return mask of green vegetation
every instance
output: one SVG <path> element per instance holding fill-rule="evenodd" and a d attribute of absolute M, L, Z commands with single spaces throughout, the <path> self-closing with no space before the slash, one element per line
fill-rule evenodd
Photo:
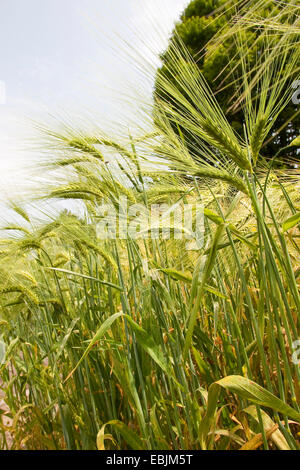
<path fill-rule="evenodd" d="M 243 54 L 247 53 L 247 59 L 249 63 L 249 68 L 255 76 L 255 70 L 258 60 L 266 44 L 261 39 L 260 31 L 255 24 L 243 31 L 240 36 L 238 45 L 230 33 L 226 37 L 226 32 L 230 30 L 230 25 L 234 17 L 239 14 L 243 14 L 243 3 L 235 0 L 192 0 L 183 13 L 172 34 L 169 47 L 161 56 L 163 65 L 159 72 L 167 75 L 168 79 L 178 86 L 178 82 L 176 78 L 176 69 L 172 68 L 172 47 L 176 44 L 178 48 L 182 42 L 197 65 L 216 97 L 220 106 L 234 130 L 243 137 L 244 112 L 234 98 L 238 92 L 238 83 L 243 75 L 243 69 L 240 57 L 239 50 L 243 49 Z M 272 157 L 280 148 L 285 147 L 296 137 L 300 124 L 299 109 L 291 101 L 273 123 L 272 134 L 261 150 L 266 157 Z M 272 19 L 285 23 L 294 10 L 295 1 L 281 2 L 273 0 L 264 1 L 256 0 L 254 6 L 257 16 L 262 20 Z M 156 90 L 157 96 L 163 92 L 156 83 Z M 290 10 L 283 8 L 290 3 Z M 231 65 L 228 71 L 228 65 L 229 61 Z M 298 72 L 295 70 L 295 79 Z"/>
<path fill-rule="evenodd" d="M 8 347 L 0 369 L 0 388 L 8 409 L 4 414 L 12 420 L 10 427 L 0 422 L 0 446 L 7 449 L 10 432 L 13 449 L 277 449 L 299 449 L 300 401 L 300 367 L 293 357 L 295 341 L 300 338 L 299 252 L 300 168 L 290 163 L 288 171 L 273 165 L 274 159 L 285 158 L 288 148 L 266 161 L 260 150 L 272 134 L 273 123 L 290 104 L 295 71 L 299 69 L 299 8 L 291 3 L 283 7 L 280 17 L 267 21 L 256 16 L 256 2 L 249 2 L 241 18 L 226 31 L 239 50 L 243 81 L 237 100 L 244 109 L 244 136 L 236 134 L 203 77 L 183 46 L 172 45 L 168 53 L 171 59 L 170 72 L 175 69 L 177 74 L 170 81 L 165 73 L 159 74 L 157 82 L 162 94 L 156 101 L 153 128 L 142 138 L 131 137 L 118 141 L 103 135 L 100 130 L 91 136 L 64 125 L 58 130 L 44 130 L 45 146 L 52 150 L 48 166 L 55 180 L 40 200 L 79 200 L 84 209 L 79 216 L 66 211 L 42 223 L 29 216 L 24 207 L 14 204 L 15 220 L 2 228 L 0 247 L 0 337 Z M 150 238 L 102 239 L 99 231 L 100 209 L 103 201 L 122 213 L 121 201 L 126 197 L 129 203 L 148 209 L 153 204 L 200 203 L 204 210 L 203 245 L 188 250 L 187 241 L 161 235 Z M 265 44 L 254 75 L 239 38 L 255 24 L 260 25 L 259 41 Z M 175 222 L 168 228 L 163 220 L 162 227 L 175 234 Z M 107 163 L 108 153 L 112 156 L 113 163 Z"/>

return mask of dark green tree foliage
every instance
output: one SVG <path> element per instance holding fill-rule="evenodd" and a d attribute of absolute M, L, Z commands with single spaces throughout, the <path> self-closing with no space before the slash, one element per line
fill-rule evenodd
<path fill-rule="evenodd" d="M 236 41 L 231 36 L 218 45 L 213 54 L 205 54 L 208 50 L 210 40 L 215 37 L 218 33 L 223 34 L 228 26 L 232 24 L 233 17 L 238 14 L 240 2 L 224 0 L 194 0 L 186 7 L 170 38 L 169 48 L 161 55 L 163 65 L 158 72 L 166 75 L 170 80 L 175 81 L 176 71 L 172 67 L 171 46 L 176 43 L 178 48 L 183 44 L 195 61 L 216 97 L 224 113 L 236 132 L 244 139 L 244 121 L 241 107 L 234 106 L 239 79 L 242 75 L 241 63 Z M 300 125 L 300 116 L 293 117 L 297 111 L 297 106 L 291 102 L 274 124 L 273 131 L 274 139 L 264 146 L 263 153 L 266 157 L 272 157 L 282 148 L 287 146 L 297 136 Z M 254 71 L 265 43 L 256 40 L 259 36 L 259 29 L 249 28 L 241 34 L 242 47 L 247 53 L 247 61 L 249 69 Z M 262 18 L 275 17 L 279 10 L 281 4 L 274 0 L 267 0 L 259 12 Z M 161 96 L 157 81 L 154 95 L 166 99 L 166 96 Z M 180 130 L 187 139 L 184 129 Z M 295 80 L 297 77 L 297 71 L 295 71 Z"/>

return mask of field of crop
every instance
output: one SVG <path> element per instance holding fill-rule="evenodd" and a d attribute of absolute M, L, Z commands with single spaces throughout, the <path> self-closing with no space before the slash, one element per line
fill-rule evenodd
<path fill-rule="evenodd" d="M 295 75 L 299 74 L 299 8 L 292 3 L 283 8 L 281 18 L 259 24 L 254 12 L 249 11 L 229 29 L 238 47 L 246 28 L 260 27 L 259 43 L 264 45 L 255 70 L 249 70 L 243 44 L 239 52 L 243 77 L 237 85 L 236 105 L 242 107 L 244 114 L 244 138 L 235 133 L 203 78 L 183 45 L 174 45 L 169 52 L 172 56 L 171 80 L 165 73 L 157 76 L 159 94 L 145 124 L 145 135 L 114 138 L 98 130 L 88 135 L 79 127 L 62 124 L 55 129 L 42 129 L 41 135 L 48 157 L 42 168 L 52 179 L 48 188 L 41 188 L 40 201 L 69 200 L 70 208 L 40 221 L 28 212 L 25 205 L 10 203 L 14 214 L 10 223 L 1 227 L 0 252 L 0 338 L 5 355 L 0 352 L 0 396 L 5 404 L 0 416 L 0 449 L 127 449 L 184 450 L 265 449 L 298 450 L 300 446 L 300 297 L 299 293 L 300 271 L 300 198 L 299 137 L 269 159 L 260 154 L 265 142 L 272 137 L 272 124 L 293 98 Z M 176 208 L 184 212 L 189 206 L 190 224 L 182 228 L 172 214 Z M 157 214 L 162 209 L 161 218 L 148 226 L 140 214 L 147 213 Z M 106 224 L 111 230 L 104 238 L 103 202 L 106 206 Z M 217 37 L 208 48 L 213 55 Z M 75 199 L 81 211 L 72 210 Z"/>

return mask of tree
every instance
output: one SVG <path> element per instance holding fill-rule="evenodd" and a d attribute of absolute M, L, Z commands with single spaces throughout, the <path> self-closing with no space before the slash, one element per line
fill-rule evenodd
<path fill-rule="evenodd" d="M 170 80 L 174 82 L 177 70 L 172 70 L 172 46 L 181 47 L 181 43 L 185 46 L 191 56 L 197 63 L 198 67 L 215 95 L 222 109 L 231 125 L 240 136 L 244 138 L 244 114 L 242 108 L 234 106 L 238 80 L 243 74 L 241 69 L 242 65 L 237 45 L 231 36 L 215 46 L 213 54 L 209 54 L 209 43 L 218 33 L 226 31 L 227 25 L 232 24 L 233 17 L 239 12 L 240 2 L 224 0 L 192 0 L 184 11 L 171 36 L 168 49 L 161 55 L 162 65 L 158 72 L 164 74 Z M 279 116 L 274 124 L 272 132 L 273 138 L 271 142 L 266 142 L 261 154 L 271 158 L 282 148 L 287 146 L 291 141 L 297 137 L 300 121 L 299 115 L 294 116 L 297 112 L 297 105 L 292 103 Z M 247 58 L 248 66 L 254 70 L 264 44 L 259 41 L 259 28 L 246 28 L 241 38 L 243 49 L 249 51 Z M 262 18 L 274 18 L 279 12 L 281 7 L 280 3 L 273 0 L 268 0 L 263 4 L 258 0 L 252 3 L 259 3 L 259 13 Z M 157 81 L 155 91 L 155 97 L 160 96 L 159 86 Z M 295 70 L 295 80 L 297 75 Z"/>

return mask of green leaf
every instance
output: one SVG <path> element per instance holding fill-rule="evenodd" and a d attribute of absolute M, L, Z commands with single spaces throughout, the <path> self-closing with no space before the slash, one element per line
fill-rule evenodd
<path fill-rule="evenodd" d="M 159 268 L 159 271 L 169 275 L 172 279 L 177 280 L 188 283 L 190 283 L 192 282 L 192 278 L 191 274 L 185 272 L 174 270 L 176 269 L 170 268 Z"/>
<path fill-rule="evenodd" d="M 282 227 L 284 232 L 285 232 L 290 229 L 297 225 L 299 222 L 300 224 L 300 211 L 289 218 L 283 223 Z"/>
<path fill-rule="evenodd" d="M 204 215 L 212 221 L 218 225 L 220 225 L 224 223 L 224 222 L 223 218 L 209 209 L 205 208 L 204 209 Z"/>
<path fill-rule="evenodd" d="M 46 269 L 55 271 L 75 276 L 94 281 L 106 286 L 114 288 L 120 291 L 123 291 L 122 287 L 121 287 L 118 285 L 105 281 L 99 279 L 94 277 L 89 276 L 79 273 L 63 269 L 57 268 L 48 267 L 44 269 Z"/>
<path fill-rule="evenodd" d="M 220 239 L 223 234 L 225 227 L 225 224 L 219 225 L 214 235 L 214 238 L 208 255 L 206 261 L 201 281 L 195 302 L 191 312 L 184 346 L 183 355 L 185 361 L 192 343 L 193 334 L 197 319 L 197 317 L 202 298 L 203 291 L 208 280 L 212 272 L 214 267 L 217 254 L 217 249 Z"/>
<path fill-rule="evenodd" d="M 66 381 L 70 378 L 81 363 L 86 357 L 89 353 L 92 348 L 105 334 L 111 327 L 115 320 L 122 316 L 127 319 L 131 326 L 135 334 L 137 341 L 141 346 L 160 367 L 163 371 L 169 375 L 171 375 L 170 369 L 166 361 L 163 353 L 161 348 L 147 332 L 141 327 L 128 315 L 123 314 L 123 312 L 120 312 L 113 315 L 106 320 L 100 327 L 88 346 L 83 355 L 75 367 L 66 379 Z"/>
<path fill-rule="evenodd" d="M 122 436 L 128 445 L 133 450 L 145 450 L 145 446 L 141 438 L 126 425 L 122 422 L 117 420 L 113 420 L 105 424 L 107 425 L 105 426 L 109 425 L 113 426 Z"/>
<path fill-rule="evenodd" d="M 65 380 L 66 381 L 70 378 L 79 366 L 89 353 L 90 351 L 93 347 L 104 335 L 111 327 L 115 320 L 124 315 L 123 312 L 118 312 L 110 317 L 106 320 L 104 322 L 101 326 L 97 331 L 83 355 L 75 367 L 70 373 Z"/>
<path fill-rule="evenodd" d="M 264 406 L 272 409 L 283 414 L 300 423 L 300 413 L 295 410 L 274 395 L 273 394 L 254 382 L 246 378 L 239 376 L 229 376 L 222 379 L 216 383 L 220 386 L 234 393 L 236 393 L 243 398 L 247 399 L 258 405 Z"/>
<path fill-rule="evenodd" d="M 59 344 L 56 356 L 54 362 L 56 366 L 56 364 L 66 345 L 76 325 L 80 318 L 75 318 L 71 323 L 71 324 L 66 334 L 63 339 Z"/>
<path fill-rule="evenodd" d="M 161 368 L 164 372 L 170 375 L 171 373 L 169 366 L 167 363 L 161 348 L 148 333 L 133 320 L 130 316 L 126 315 L 125 316 L 134 331 L 137 341 L 140 345 L 150 356 Z"/>

